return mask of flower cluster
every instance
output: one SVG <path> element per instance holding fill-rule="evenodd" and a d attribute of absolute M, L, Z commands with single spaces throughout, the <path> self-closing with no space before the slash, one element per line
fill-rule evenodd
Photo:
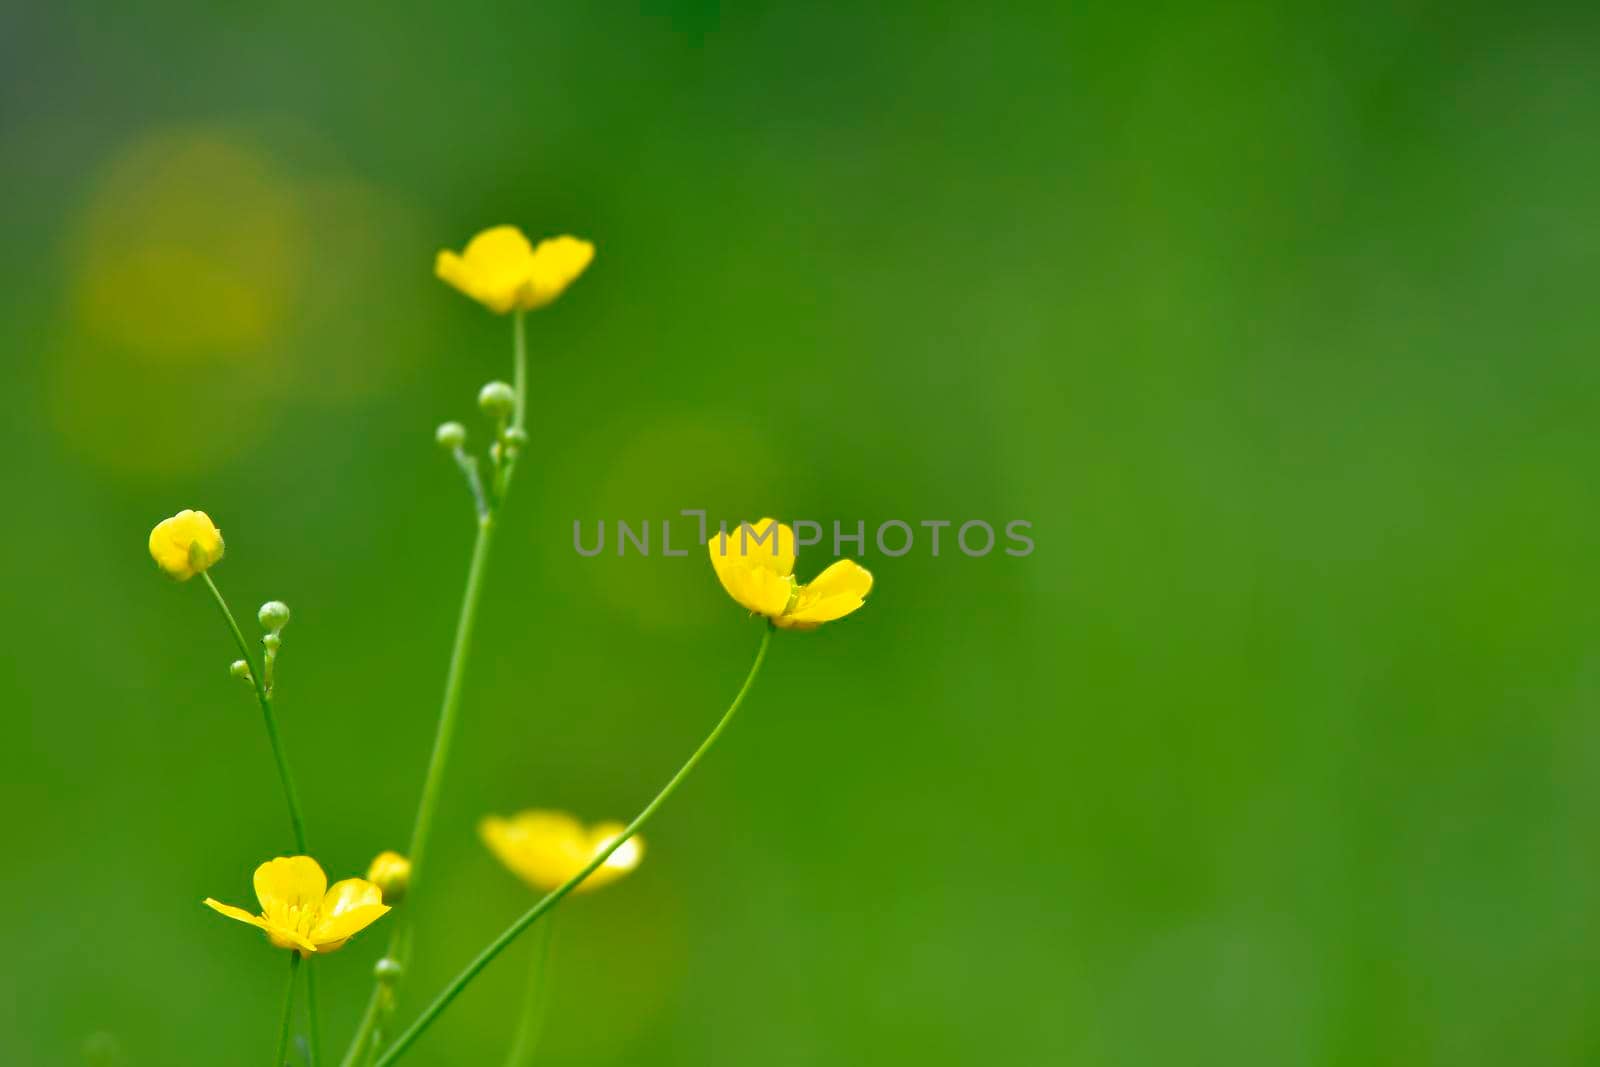
<path fill-rule="evenodd" d="M 493 380 L 479 391 L 478 406 L 497 428 L 485 458 L 466 452 L 466 428 L 453 421 L 439 427 L 436 440 L 454 456 L 473 494 L 480 522 L 433 752 L 408 855 L 387 850 L 374 857 L 364 875 L 329 884 L 323 867 L 307 853 L 304 824 L 274 711 L 274 673 L 290 611 L 284 602 L 269 599 L 256 614 L 264 634 L 254 652 L 208 570 L 224 557 L 223 535 L 205 512 L 187 509 L 158 523 L 149 534 L 149 554 L 162 571 L 181 582 L 202 574 L 239 648 L 229 672 L 246 682 L 259 704 L 291 821 L 297 854 L 271 859 L 255 868 L 253 882 L 258 912 L 206 898 L 211 910 L 262 931 L 270 945 L 290 952 L 291 976 L 274 1063 L 285 1063 L 294 997 L 294 973 L 302 961 L 336 952 L 415 891 L 462 691 L 459 683 L 481 586 L 482 565 L 526 435 L 524 314 L 556 300 L 594 259 L 594 245 L 572 236 L 553 237 L 534 245 L 515 227 L 499 226 L 475 235 L 460 254 L 441 250 L 434 265 L 437 276 L 497 314 L 515 313 L 514 386 Z M 703 743 L 631 823 L 610 821 L 587 825 L 565 812 L 537 809 L 481 819 L 478 832 L 490 852 L 541 897 L 476 959 L 386 1050 L 381 1047 L 411 944 L 409 909 L 390 921 L 390 947 L 374 969 L 375 995 L 343 1061 L 389 1067 L 497 952 L 570 893 L 588 892 L 621 879 L 639 866 L 646 846 L 637 832 L 706 753 L 742 703 L 763 662 L 774 630 L 810 630 L 861 609 L 874 581 L 869 571 L 843 558 L 804 584 L 795 577 L 796 539 L 791 527 L 767 518 L 710 539 L 710 561 L 721 585 L 737 603 L 768 621 L 746 682 Z M 308 994 L 307 1061 L 318 1062 L 315 995 Z"/>

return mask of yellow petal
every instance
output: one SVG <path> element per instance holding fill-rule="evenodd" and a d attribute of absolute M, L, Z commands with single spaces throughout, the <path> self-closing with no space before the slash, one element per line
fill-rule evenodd
<path fill-rule="evenodd" d="M 535 250 L 519 228 L 511 225 L 502 225 L 483 230 L 470 240 L 464 251 L 464 258 L 475 273 L 498 274 L 505 277 L 524 275 Z"/>
<path fill-rule="evenodd" d="M 435 270 L 436 276 L 465 294 L 477 299 L 471 281 L 471 276 L 463 259 L 455 253 L 447 250 L 442 250 L 436 255 Z"/>
<path fill-rule="evenodd" d="M 638 866 L 644 854 L 644 840 L 636 834 L 615 850 L 606 861 L 577 887 L 578 892 L 592 891 L 621 878 Z M 588 858 L 594 857 L 627 829 L 622 823 L 607 822 L 596 825 L 589 830 Z"/>
<path fill-rule="evenodd" d="M 264 928 L 268 935 L 269 940 L 275 947 L 283 949 L 299 949 L 303 956 L 318 952 L 317 946 L 297 931 L 268 923 Z"/>
<path fill-rule="evenodd" d="M 342 946 L 350 937 L 375 921 L 391 909 L 382 903 L 382 892 L 378 886 L 363 879 L 353 878 L 335 883 L 324 896 L 319 914 L 309 936 L 320 952 L 331 952 Z"/>
<path fill-rule="evenodd" d="M 796 537 L 791 527 L 767 516 L 753 523 L 742 523 L 737 530 L 729 531 L 727 535 L 730 550 L 741 556 L 751 565 L 783 577 L 793 576 L 796 556 Z"/>
<path fill-rule="evenodd" d="M 264 919 L 241 908 L 235 906 L 224 904 L 212 898 L 206 898 L 203 903 L 217 912 L 233 919 L 250 924 L 264 930 L 268 928 Z"/>
<path fill-rule="evenodd" d="M 803 630 L 814 629 L 822 623 L 838 619 L 860 608 L 874 583 L 871 573 L 851 560 L 843 559 L 829 566 L 814 580 L 801 587 L 794 607 L 789 613 L 774 620 L 780 628 Z"/>
<path fill-rule="evenodd" d="M 534 251 L 526 286 L 519 297 L 518 306 L 529 310 L 541 307 L 553 301 L 588 268 L 594 257 L 594 244 L 571 236 L 564 235 L 542 241 Z"/>
<path fill-rule="evenodd" d="M 208 897 L 204 903 L 219 913 L 236 920 L 250 924 L 266 932 L 272 944 L 279 948 L 298 948 L 306 952 L 316 952 L 316 946 L 292 930 L 285 929 L 274 925 L 261 916 L 254 915 L 240 908 L 221 903 Z"/>
<path fill-rule="evenodd" d="M 711 535 L 708 539 L 708 550 L 713 567 L 721 583 L 730 596 L 750 611 L 769 616 L 781 615 L 789 603 L 794 585 L 792 577 L 795 557 L 795 536 L 791 528 L 770 518 L 764 518 L 755 523 L 743 523 L 736 529 Z"/>
<path fill-rule="evenodd" d="M 326 876 L 318 863 L 309 856 L 278 857 L 260 865 L 254 873 L 254 887 L 264 914 L 273 925 L 284 925 L 275 913 L 288 912 L 307 917 L 313 916 L 321 905 L 327 889 Z"/>
<path fill-rule="evenodd" d="M 178 580 L 186 580 L 207 569 L 223 557 L 224 545 L 221 532 L 204 512 L 187 509 L 156 524 L 150 535 L 148 547 L 153 559 L 162 570 Z"/>

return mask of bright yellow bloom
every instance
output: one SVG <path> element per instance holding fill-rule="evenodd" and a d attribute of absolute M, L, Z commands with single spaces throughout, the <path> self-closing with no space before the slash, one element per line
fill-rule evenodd
<path fill-rule="evenodd" d="M 405 856 L 393 851 L 383 851 L 374 858 L 366 875 L 366 879 L 379 887 L 386 903 L 395 904 L 400 902 L 408 888 L 411 871 L 411 863 Z"/>
<path fill-rule="evenodd" d="M 506 867 L 536 890 L 547 892 L 557 888 L 571 878 L 626 829 L 620 822 L 602 822 L 588 828 L 567 813 L 544 810 L 527 810 L 508 818 L 489 816 L 483 819 L 479 828 L 484 841 Z M 623 844 L 598 868 L 575 889 L 589 892 L 621 877 L 636 867 L 644 854 L 644 842 L 636 835 Z"/>
<path fill-rule="evenodd" d="M 188 580 L 222 559 L 225 550 L 221 532 L 204 512 L 186 509 L 156 525 L 149 536 L 149 550 L 154 560 L 166 573 L 179 580 Z"/>
<path fill-rule="evenodd" d="M 568 235 L 542 240 L 535 249 L 521 231 L 513 226 L 497 226 L 475 235 L 460 255 L 445 249 L 436 256 L 436 276 L 497 313 L 541 308 L 556 299 L 588 267 L 594 256 L 594 244 Z"/>
<path fill-rule="evenodd" d="M 752 612 L 766 616 L 779 628 L 808 630 L 851 613 L 861 607 L 874 582 L 871 573 L 848 558 L 836 561 L 809 583 L 801 585 L 794 576 L 796 540 L 791 528 L 768 517 L 753 523 L 741 524 L 738 529 L 713 535 L 708 541 L 711 562 L 722 585 L 732 598 Z"/>
<path fill-rule="evenodd" d="M 328 888 L 325 874 L 315 860 L 307 856 L 280 857 L 261 864 L 254 873 L 254 888 L 262 910 L 259 916 L 207 897 L 204 903 L 221 914 L 264 930 L 274 947 L 299 950 L 303 956 L 335 951 L 354 935 L 391 910 L 383 902 L 380 887 L 360 878 L 345 879 Z"/>

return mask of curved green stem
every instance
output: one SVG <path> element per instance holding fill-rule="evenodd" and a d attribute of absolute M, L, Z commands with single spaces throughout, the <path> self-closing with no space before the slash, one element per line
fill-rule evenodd
<path fill-rule="evenodd" d="M 462 972 L 449 982 L 432 1003 L 376 1062 L 375 1067 L 389 1067 L 405 1053 L 474 978 L 524 931 L 558 903 L 644 826 L 664 802 L 671 796 L 723 733 L 746 697 L 762 665 L 769 646 L 773 628 L 769 621 L 749 674 L 727 710 L 706 738 L 678 771 L 629 825 L 574 876 L 542 898 L 485 948 Z"/>
<path fill-rule="evenodd" d="M 280 1030 L 276 1053 L 273 1062 L 273 1067 L 284 1067 L 287 1059 L 295 984 L 301 959 L 299 951 L 290 951 L 290 972 L 281 1015 Z"/>
<path fill-rule="evenodd" d="M 303 855 L 306 851 L 306 838 L 302 813 L 279 733 L 270 695 L 264 683 L 264 670 L 252 656 L 243 634 L 220 591 L 208 573 L 201 571 L 201 576 L 212 594 L 237 644 L 241 657 L 249 667 L 251 678 L 260 708 L 290 816 L 297 850 Z"/>
<path fill-rule="evenodd" d="M 517 1031 L 506 1061 L 506 1067 L 527 1067 L 531 1065 L 547 1013 L 549 980 L 549 961 L 554 937 L 555 921 L 554 916 L 540 927 L 540 932 L 530 954 L 531 964 L 524 995 L 524 1002 Z"/>

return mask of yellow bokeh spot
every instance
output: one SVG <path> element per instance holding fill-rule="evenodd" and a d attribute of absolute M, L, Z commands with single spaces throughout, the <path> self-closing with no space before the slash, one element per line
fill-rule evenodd
<path fill-rule="evenodd" d="M 147 362 L 190 363 L 242 358 L 267 346 L 282 329 L 305 265 L 303 220 L 293 186 L 248 141 L 214 128 L 158 130 L 132 143 L 108 163 L 75 227 L 71 245 L 72 296 L 77 318 L 91 339 L 119 347 Z"/>

